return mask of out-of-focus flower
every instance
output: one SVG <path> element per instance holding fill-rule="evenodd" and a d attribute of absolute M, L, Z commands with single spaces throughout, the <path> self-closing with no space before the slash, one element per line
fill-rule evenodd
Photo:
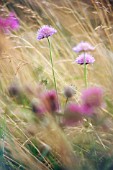
<path fill-rule="evenodd" d="M 42 98 L 42 102 L 48 112 L 57 112 L 59 109 L 58 99 L 57 94 L 55 90 L 49 90 L 51 91 L 46 91 L 48 92 L 43 93 Z"/>
<path fill-rule="evenodd" d="M 94 56 L 93 58 L 90 54 L 86 53 L 85 54 L 83 53 L 81 54 L 76 58 L 75 62 L 81 65 L 85 63 L 86 64 L 93 64 L 95 61 Z"/>
<path fill-rule="evenodd" d="M 34 99 L 31 103 L 31 107 L 33 112 L 38 116 L 40 117 L 44 115 L 45 110 L 43 106 L 42 106 L 37 102 L 38 101 Z"/>
<path fill-rule="evenodd" d="M 8 32 L 11 30 L 17 30 L 19 27 L 19 22 L 17 18 L 16 17 L 15 13 L 13 12 L 11 12 L 8 17 L 5 18 L 1 17 L 0 18 L 0 30 L 1 30 L 7 33 Z"/>
<path fill-rule="evenodd" d="M 8 26 L 8 25 L 5 18 L 0 17 L 0 29 L 3 30 L 5 29 L 6 30 Z"/>
<path fill-rule="evenodd" d="M 51 36 L 57 32 L 57 30 L 55 30 L 52 26 L 44 25 L 38 30 L 38 32 L 37 39 L 40 40 L 44 38 L 49 38 L 47 37 Z"/>
<path fill-rule="evenodd" d="M 16 16 L 14 12 L 11 12 L 7 18 L 6 19 L 7 22 L 10 28 L 10 29 L 15 30 L 19 28 L 19 21 Z"/>
<path fill-rule="evenodd" d="M 20 94 L 21 90 L 19 86 L 15 83 L 11 85 L 10 85 L 8 89 L 9 94 L 11 97 L 18 96 Z"/>
<path fill-rule="evenodd" d="M 78 122 L 82 120 L 82 113 L 81 106 L 78 105 L 74 103 L 71 103 L 67 105 L 65 110 L 64 113 L 63 123 L 64 125 L 68 125 L 72 126 L 76 124 Z"/>
<path fill-rule="evenodd" d="M 91 87 L 83 91 L 82 96 L 82 107 L 83 113 L 88 114 L 92 114 L 94 112 L 95 108 L 97 108 L 101 106 L 103 102 L 103 92 L 102 88 L 96 87 Z"/>
<path fill-rule="evenodd" d="M 73 51 L 75 51 L 77 53 L 84 51 L 91 51 L 95 49 L 95 47 L 94 47 L 90 44 L 87 42 L 82 42 L 84 41 L 80 42 L 77 46 L 73 47 Z"/>
<path fill-rule="evenodd" d="M 95 107 L 88 105 L 81 105 L 81 111 L 83 115 L 85 115 L 89 116 L 94 114 L 95 112 Z"/>
<path fill-rule="evenodd" d="M 64 94 L 66 98 L 71 98 L 74 94 L 75 92 L 72 86 L 68 86 L 64 88 Z"/>
<path fill-rule="evenodd" d="M 101 106 L 103 97 L 103 92 L 102 88 L 96 87 L 91 87 L 83 91 L 82 96 L 82 100 L 83 104 L 87 105 L 91 105 L 92 106 L 97 107 Z"/>

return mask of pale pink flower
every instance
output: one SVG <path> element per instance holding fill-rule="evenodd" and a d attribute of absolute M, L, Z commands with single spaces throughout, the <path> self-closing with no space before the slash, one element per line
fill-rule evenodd
<path fill-rule="evenodd" d="M 82 106 L 81 104 L 81 111 L 83 115 L 91 116 L 92 115 L 95 113 L 95 107 L 88 105 L 83 104 Z"/>
<path fill-rule="evenodd" d="M 52 26 L 44 25 L 39 29 L 37 35 L 38 33 L 37 38 L 39 40 L 40 40 L 44 38 L 49 38 L 47 37 L 51 36 L 57 32 L 57 30 L 55 30 Z"/>
<path fill-rule="evenodd" d="M 91 51 L 95 49 L 95 47 L 94 47 L 90 44 L 87 42 L 82 42 L 84 41 L 80 42 L 77 46 L 73 47 L 73 51 L 75 51 L 77 53 L 84 51 Z"/>
<path fill-rule="evenodd" d="M 89 88 L 84 90 L 82 94 L 82 110 L 84 114 L 93 114 L 95 109 L 100 107 L 103 103 L 103 92 L 102 88 L 96 87 L 91 87 Z"/>
<path fill-rule="evenodd" d="M 81 54 L 77 57 L 75 61 L 76 63 L 81 65 L 85 63 L 86 64 L 93 64 L 95 61 L 94 57 L 91 57 L 93 56 L 87 53 L 83 54 L 85 53 L 83 53 Z"/>
<path fill-rule="evenodd" d="M 74 125 L 78 122 L 82 120 L 82 113 L 81 106 L 78 105 L 74 103 L 71 103 L 67 105 L 64 112 L 63 123 L 65 125 L 69 125 L 73 126 Z"/>

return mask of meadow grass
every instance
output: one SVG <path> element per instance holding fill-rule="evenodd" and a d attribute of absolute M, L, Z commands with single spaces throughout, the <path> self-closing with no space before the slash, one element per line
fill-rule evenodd
<path fill-rule="evenodd" d="M 23 0 L 25 1 L 11 2 L 7 1 L 0 6 L 0 14 L 5 16 L 10 10 L 14 10 L 19 18 L 20 26 L 19 30 L 12 32 L 8 35 L 0 33 L 0 73 L 1 77 L 0 82 L 0 115 L 1 119 L 0 132 L 0 169 L 36 170 L 34 169 L 43 170 L 100 170 L 111 170 L 113 167 L 112 161 L 113 157 L 112 143 L 113 135 L 113 124 L 112 120 L 113 114 L 113 102 L 112 92 L 113 72 L 112 63 L 113 65 L 112 52 L 113 48 L 112 46 L 113 40 L 112 29 L 112 7 L 109 2 L 102 1 L 96 2 L 92 0 L 86 3 L 82 0 L 78 0 L 74 1 L 70 0 L 64 0 L 60 1 L 52 0 L 45 1 L 39 0 L 29 1 Z M 49 49 L 47 39 L 39 41 L 36 39 L 37 35 L 37 30 L 43 25 L 51 25 L 58 31 L 55 35 L 51 37 L 51 48 L 54 65 L 54 69 L 59 99 L 61 107 L 65 106 L 66 99 L 63 93 L 64 88 L 71 85 L 75 87 L 75 94 L 70 100 L 80 104 L 81 91 L 85 88 L 84 81 L 84 66 L 74 63 L 74 61 L 78 55 L 71 49 L 81 41 L 88 41 L 96 48 L 92 53 L 95 59 L 95 64 L 87 66 L 87 87 L 96 86 L 101 87 L 104 91 L 105 106 L 103 108 L 99 108 L 97 116 L 92 118 L 84 119 L 82 124 L 77 125 L 73 127 L 62 127 L 58 125 L 59 119 L 47 112 L 45 115 L 44 119 L 36 116 L 31 109 L 31 102 L 34 98 L 40 100 L 40 94 L 47 89 L 54 89 L 54 83 L 52 75 L 52 70 L 49 55 Z M 17 85 L 20 91 L 18 96 L 10 97 L 8 89 L 13 83 Z"/>

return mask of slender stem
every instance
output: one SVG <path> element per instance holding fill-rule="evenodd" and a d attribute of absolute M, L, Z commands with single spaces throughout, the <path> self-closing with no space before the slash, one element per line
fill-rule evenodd
<path fill-rule="evenodd" d="M 3 160 L 4 159 L 5 145 L 5 140 L 6 126 L 6 120 L 5 113 L 4 113 L 2 121 L 2 134 L 1 139 L 2 145 L 1 144 L 2 148 L 1 154 Z"/>
<path fill-rule="evenodd" d="M 85 87 L 87 87 L 87 67 L 85 55 L 85 51 L 84 54 L 84 77 Z"/>
<path fill-rule="evenodd" d="M 49 46 L 50 52 L 50 59 L 52 68 L 52 72 L 53 76 L 54 84 L 57 96 L 57 100 L 58 99 L 58 95 L 56 82 L 54 70 L 53 61 L 52 55 L 51 44 L 49 38 L 47 38 Z M 55 117 L 57 123 L 60 124 L 60 116 L 56 116 L 58 117 Z"/>
<path fill-rule="evenodd" d="M 66 107 L 66 106 L 68 102 L 68 98 L 69 99 L 67 96 L 65 103 L 65 109 Z"/>
<path fill-rule="evenodd" d="M 52 53 L 51 48 L 51 44 L 49 38 L 47 38 L 49 46 L 50 52 L 50 59 L 52 68 L 52 72 L 53 76 L 54 84 L 56 92 L 57 93 L 57 88 L 55 76 L 53 62 Z M 57 94 L 57 95 L 58 95 L 59 94 Z"/>

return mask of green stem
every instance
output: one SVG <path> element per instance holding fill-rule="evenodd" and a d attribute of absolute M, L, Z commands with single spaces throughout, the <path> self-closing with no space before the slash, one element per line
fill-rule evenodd
<path fill-rule="evenodd" d="M 65 103 L 65 109 L 66 107 L 66 106 L 68 102 L 68 98 L 69 99 L 67 96 Z"/>
<path fill-rule="evenodd" d="M 57 90 L 56 82 L 54 70 L 53 61 L 51 48 L 51 44 L 49 38 L 47 38 L 49 46 L 50 52 L 50 59 L 52 68 L 52 72 L 53 76 L 54 84 L 57 95 L 58 95 Z"/>
<path fill-rule="evenodd" d="M 5 140 L 6 126 L 6 120 L 5 113 L 4 113 L 2 121 L 2 129 L 0 133 L 1 143 L 2 150 L 1 151 L 1 155 L 0 155 L 2 159 L 3 160 L 4 160 L 4 156 L 5 146 Z"/>
<path fill-rule="evenodd" d="M 85 52 L 84 53 L 84 77 L 85 87 L 87 87 L 87 67 L 86 63 Z"/>

